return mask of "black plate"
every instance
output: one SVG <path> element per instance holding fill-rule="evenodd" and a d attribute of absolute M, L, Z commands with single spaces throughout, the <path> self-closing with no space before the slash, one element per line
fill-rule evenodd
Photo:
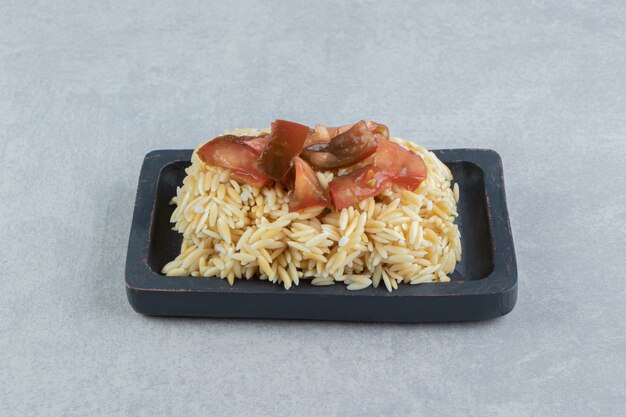
<path fill-rule="evenodd" d="M 178 255 L 182 237 L 173 230 L 169 220 L 174 208 L 168 204 L 185 176 L 184 169 L 190 165 L 191 150 L 155 150 L 146 156 L 141 171 L 129 243 L 126 267 L 126 284 L 128 299 L 137 312 L 148 315 L 175 316 L 302 319 L 377 322 L 434 322 L 483 320 L 505 315 L 513 309 L 517 294 L 517 274 L 515 254 L 506 204 L 501 159 L 495 151 L 478 149 L 435 150 L 434 152 L 451 170 L 460 187 L 459 218 L 463 255 L 448 283 L 431 283 L 415 285 L 401 285 L 392 294 L 382 287 L 349 292 L 343 284 L 324 287 L 313 286 L 306 280 L 287 291 L 281 286 L 258 280 L 237 280 L 232 287 L 224 279 L 189 277 L 167 277 L 160 274 L 162 267 Z"/>

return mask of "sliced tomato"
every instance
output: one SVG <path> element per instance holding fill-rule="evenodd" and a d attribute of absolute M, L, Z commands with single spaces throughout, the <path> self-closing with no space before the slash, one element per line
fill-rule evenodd
<path fill-rule="evenodd" d="M 389 130 L 387 126 L 382 124 L 377 123 L 372 121 L 365 121 L 366 124 L 368 128 L 372 133 L 376 133 L 380 134 L 386 138 L 389 138 Z"/>
<path fill-rule="evenodd" d="M 262 133 L 257 136 L 243 136 L 227 135 L 231 141 L 237 143 L 242 143 L 250 147 L 254 150 L 260 155 L 265 145 L 269 138 L 269 133 Z"/>
<path fill-rule="evenodd" d="M 326 142 L 312 144 L 303 149 L 301 156 L 315 168 L 320 170 L 333 169 L 350 166 L 361 161 L 374 153 L 378 147 L 377 138 L 383 138 L 382 133 L 377 133 L 378 125 L 372 127 L 376 132 L 372 132 L 366 121 L 359 121 L 346 130 Z"/>
<path fill-rule="evenodd" d="M 314 144 L 320 143 L 324 143 L 330 141 L 330 137 L 328 131 L 326 127 L 320 125 L 316 125 L 314 129 L 309 129 L 309 132 L 305 141 L 304 148 Z"/>
<path fill-rule="evenodd" d="M 350 124 L 337 127 L 329 127 L 321 125 L 316 125 L 315 128 L 310 130 L 304 145 L 305 148 L 313 144 L 329 142 L 333 138 L 347 131 L 352 128 L 355 124 Z M 386 126 L 372 121 L 365 121 L 365 123 L 370 132 L 383 135 L 384 137 L 389 138 L 389 131 Z"/>
<path fill-rule="evenodd" d="M 334 208 L 338 211 L 355 204 L 369 197 L 373 197 L 390 188 L 391 184 L 387 179 L 387 175 L 380 173 L 374 165 L 368 165 L 343 176 L 334 177 L 329 186 L 329 192 Z"/>
<path fill-rule="evenodd" d="M 329 140 L 347 131 L 355 125 L 353 124 L 347 124 L 349 125 L 344 125 L 336 127 L 325 127 L 328 137 Z"/>
<path fill-rule="evenodd" d="M 288 190 L 293 190 L 295 181 L 295 169 L 293 166 L 284 177 L 279 181 L 283 189 Z"/>
<path fill-rule="evenodd" d="M 374 164 L 378 171 L 388 176 L 390 181 L 404 188 L 410 189 L 414 189 L 422 183 L 427 177 L 427 170 L 423 159 L 418 155 L 397 144 L 387 140 L 378 140 L 379 146 L 375 156 Z"/>
<path fill-rule="evenodd" d="M 329 186 L 329 192 L 336 211 L 355 204 L 364 199 L 375 196 L 390 188 L 394 184 L 412 190 L 416 188 L 426 179 L 427 175 L 426 167 L 422 158 L 401 146 L 386 140 L 377 140 L 379 146 L 374 156 L 373 164 L 360 168 L 346 175 L 333 178 Z"/>
<path fill-rule="evenodd" d="M 302 150 L 306 139 L 309 133 L 309 127 L 300 124 L 283 120 L 277 120 L 272 123 L 269 137 L 258 160 L 255 165 L 260 172 L 273 179 L 279 181 L 285 176 L 293 165 L 293 161 L 294 157 L 298 156 Z"/>
<path fill-rule="evenodd" d="M 289 202 L 289 209 L 291 212 L 298 211 L 308 208 L 313 207 L 325 208 L 328 204 L 323 188 L 318 179 L 314 171 L 305 161 L 298 157 L 294 158 L 294 187 Z"/>
<path fill-rule="evenodd" d="M 232 177 L 255 186 L 260 187 L 269 185 L 273 182 L 272 179 L 259 172 L 254 165 L 260 154 L 254 147 L 249 145 L 249 141 L 245 141 L 239 137 L 231 135 L 227 135 L 218 137 L 208 142 L 198 150 L 199 157 L 206 163 L 212 165 L 230 169 L 232 170 Z"/>

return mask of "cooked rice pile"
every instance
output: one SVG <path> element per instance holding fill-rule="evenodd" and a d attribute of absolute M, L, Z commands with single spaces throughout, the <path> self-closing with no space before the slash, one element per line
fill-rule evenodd
<path fill-rule="evenodd" d="M 279 186 L 258 188 L 247 184 L 241 184 L 230 178 L 230 170 L 205 164 L 194 151 L 191 165 L 186 171 L 187 175 L 172 202 L 177 207 L 171 217 L 177 231 L 183 234 L 181 254 L 161 271 L 168 276 L 200 276 L 226 278 L 231 285 L 238 279 L 258 278 L 281 284 L 287 289 L 303 280 L 311 280 L 311 284 L 321 286 L 342 282 L 352 291 L 383 283 L 389 292 L 398 288 L 398 283 L 415 284 L 430 282 L 447 282 L 461 256 L 460 234 L 455 221 L 459 190 L 457 183 L 451 188 L 452 172 L 432 153 L 408 140 L 390 139 L 424 158 L 429 177 L 413 192 L 397 187 L 338 212 L 324 212 L 317 217 L 304 213 L 288 213 L 288 194 Z M 331 172 L 319 172 L 318 177 L 325 189 L 334 176 Z M 257 135 L 260 131 L 253 129 L 238 129 L 227 133 L 239 135 Z"/>

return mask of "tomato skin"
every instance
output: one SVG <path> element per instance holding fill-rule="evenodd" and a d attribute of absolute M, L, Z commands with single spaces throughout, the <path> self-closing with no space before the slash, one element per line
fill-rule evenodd
<path fill-rule="evenodd" d="M 378 123 L 371 121 L 365 121 L 366 124 L 369 130 L 373 133 L 377 133 L 383 136 L 388 139 L 389 139 L 389 130 L 387 126 L 382 124 L 378 124 Z"/>
<path fill-rule="evenodd" d="M 225 168 L 231 169 L 233 178 L 258 187 L 268 186 L 272 183 L 272 179 L 266 176 L 257 170 L 254 165 L 259 156 L 259 152 L 255 150 L 255 146 L 249 146 L 246 140 L 236 136 L 230 135 L 224 135 L 216 138 L 208 142 L 199 149 L 197 153 L 201 160 L 208 164 Z M 257 137 L 251 137 L 251 140 L 257 140 Z"/>
<path fill-rule="evenodd" d="M 246 136 L 224 135 L 229 137 L 231 141 L 244 144 L 256 151 L 260 155 L 265 145 L 269 138 L 269 133 L 262 133 L 257 136 Z"/>
<path fill-rule="evenodd" d="M 427 178 L 427 171 L 423 159 L 419 156 L 401 146 L 386 140 L 378 140 L 378 148 L 374 156 L 373 163 L 358 169 L 346 175 L 333 178 L 329 186 L 329 191 L 335 210 L 340 210 L 355 204 L 367 198 L 375 196 L 391 188 L 393 184 L 412 190 L 418 187 Z"/>
<path fill-rule="evenodd" d="M 317 177 L 314 170 L 301 158 L 297 157 L 294 160 L 294 184 L 289 203 L 289 211 L 292 212 L 301 210 L 312 207 L 318 207 L 322 209 L 328 205 L 328 201 L 325 195 L 324 190 Z"/>
<path fill-rule="evenodd" d="M 323 170 L 335 169 L 353 165 L 363 160 L 373 154 L 378 147 L 377 138 L 382 137 L 381 133 L 373 133 L 368 126 L 367 122 L 363 121 L 359 121 L 348 129 L 331 138 L 328 142 L 315 143 L 304 148 L 302 152 L 302 158 L 306 160 L 314 169 Z"/>
<path fill-rule="evenodd" d="M 409 150 L 397 144 L 390 141 L 379 141 L 379 148 L 375 155 L 375 165 L 379 171 L 387 175 L 390 181 L 404 188 L 412 190 L 421 184 L 427 177 L 427 171 L 426 166 L 422 158 Z"/>
<path fill-rule="evenodd" d="M 373 197 L 390 188 L 391 184 L 387 179 L 385 175 L 381 175 L 374 165 L 367 165 L 352 172 L 346 175 L 335 177 L 329 184 L 329 193 L 335 210 L 339 211 L 345 208 L 353 205 L 369 197 Z"/>
<path fill-rule="evenodd" d="M 275 120 L 271 125 L 271 129 L 268 140 L 265 144 L 258 160 L 256 161 L 255 166 L 261 173 L 274 180 L 279 181 L 287 174 L 292 167 L 294 162 L 294 158 L 298 156 L 302 150 L 306 139 L 309 134 L 309 127 L 300 124 L 283 120 Z"/>

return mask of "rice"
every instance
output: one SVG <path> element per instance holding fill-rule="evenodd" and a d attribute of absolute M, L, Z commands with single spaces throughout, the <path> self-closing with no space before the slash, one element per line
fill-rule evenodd
<path fill-rule="evenodd" d="M 427 166 L 428 178 L 414 191 L 394 187 L 373 198 L 369 198 L 339 212 L 307 213 L 289 213 L 287 192 L 278 185 L 260 188 L 233 180 L 228 169 L 206 165 L 194 151 L 191 166 L 186 169 L 186 176 L 170 204 L 177 205 L 171 217 L 175 230 L 183 235 L 180 255 L 163 267 L 162 273 L 169 276 L 197 276 L 222 278 L 233 284 L 235 280 L 257 278 L 282 285 L 287 289 L 305 279 L 320 287 L 342 282 L 350 291 L 383 285 L 389 292 L 398 288 L 398 283 L 415 285 L 430 282 L 447 282 L 462 254 L 459 230 L 455 222 L 459 192 L 458 183 L 451 187 L 452 175 L 448 168 L 431 152 L 412 142 L 396 138 L 390 139 L 421 156 Z M 334 175 L 330 172 L 318 172 L 317 177 L 326 188 Z M 261 131 L 253 129 L 238 129 L 228 134 L 255 135 Z"/>

